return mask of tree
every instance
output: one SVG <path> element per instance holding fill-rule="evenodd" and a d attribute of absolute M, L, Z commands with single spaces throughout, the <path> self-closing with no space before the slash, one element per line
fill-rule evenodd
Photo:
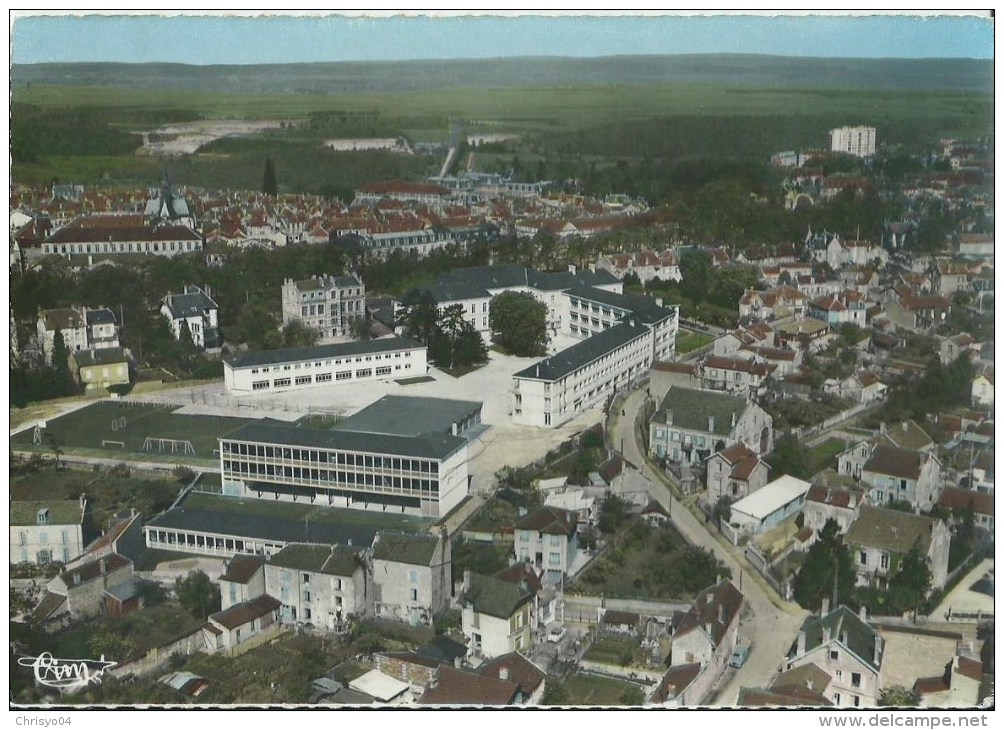
<path fill-rule="evenodd" d="M 489 320 L 493 341 L 513 355 L 525 357 L 537 357 L 545 355 L 547 351 L 548 337 L 546 325 L 547 307 L 528 293 L 508 291 L 493 298 L 490 307 Z"/>
<path fill-rule="evenodd" d="M 219 589 L 202 570 L 190 572 L 185 578 L 178 578 L 175 583 L 175 592 L 179 602 L 197 618 L 205 619 L 212 613 L 219 610 L 221 605 L 221 597 Z"/>
<path fill-rule="evenodd" d="M 714 514 L 717 520 L 718 520 L 719 528 L 722 523 L 729 523 L 731 519 L 731 509 L 732 499 L 727 495 L 722 495 L 715 504 L 714 509 Z"/>
<path fill-rule="evenodd" d="M 275 167 L 271 158 L 266 158 L 264 167 L 262 191 L 266 195 L 274 196 L 278 194 Z"/>
<path fill-rule="evenodd" d="M 66 345 L 61 331 L 57 329 L 54 336 L 52 351 L 52 368 L 55 380 L 62 395 L 71 393 L 75 390 L 70 370 L 69 361 L 69 351 Z"/>
<path fill-rule="evenodd" d="M 774 450 L 768 459 L 771 469 L 771 473 L 776 476 L 791 475 L 801 479 L 809 478 L 811 469 L 805 450 L 792 435 L 786 435 L 776 441 Z"/>
<path fill-rule="evenodd" d="M 920 705 L 920 695 L 912 689 L 908 689 L 900 685 L 894 685 L 889 687 L 882 689 L 878 700 L 878 706 L 908 706 L 915 707 Z"/>
<path fill-rule="evenodd" d="M 455 355 L 457 366 L 467 366 L 487 362 L 488 358 L 488 351 L 483 338 L 470 322 L 465 320 L 462 325 L 460 333 L 455 346 Z"/>
<path fill-rule="evenodd" d="M 401 298 L 401 308 L 397 318 L 397 324 L 403 328 L 405 336 L 412 338 L 427 346 L 439 332 L 439 313 L 436 299 L 429 290 L 412 289 Z"/>
<path fill-rule="evenodd" d="M 794 597 L 801 606 L 810 610 L 818 609 L 824 597 L 831 597 L 835 590 L 837 601 L 847 601 L 854 592 L 855 576 L 852 558 L 848 549 L 842 542 L 838 525 L 835 520 L 829 519 L 821 530 L 817 542 L 809 549 L 802 567 L 794 582 Z"/>
<path fill-rule="evenodd" d="M 563 683 L 556 679 L 547 679 L 544 691 L 540 704 L 549 706 L 562 705 L 567 705 L 569 700 L 569 695 Z"/>
<path fill-rule="evenodd" d="M 452 371 L 456 364 L 457 342 L 463 331 L 463 326 L 465 322 L 465 313 L 463 305 L 459 304 L 455 304 L 447 307 L 441 311 L 438 323 L 439 328 L 450 344 L 450 363 L 449 367 Z"/>
<path fill-rule="evenodd" d="M 611 494 L 604 501 L 601 510 L 600 516 L 597 522 L 597 526 L 600 531 L 605 534 L 610 534 L 617 531 L 627 518 L 627 505 L 625 501 L 616 495 Z"/>
<path fill-rule="evenodd" d="M 283 328 L 281 336 L 282 342 L 282 347 L 287 348 L 309 347 L 317 343 L 320 338 L 320 332 L 306 325 L 300 320 L 292 320 Z"/>
<path fill-rule="evenodd" d="M 901 611 L 915 609 L 925 598 L 931 586 L 933 576 L 925 556 L 919 544 L 915 544 L 903 558 L 896 573 L 892 577 L 889 582 L 890 603 Z"/>

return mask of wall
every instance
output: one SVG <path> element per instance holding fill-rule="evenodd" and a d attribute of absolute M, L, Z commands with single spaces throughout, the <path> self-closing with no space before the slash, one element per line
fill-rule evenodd
<path fill-rule="evenodd" d="M 119 664 L 107 671 L 112 676 L 120 678 L 130 675 L 141 677 L 157 672 L 168 663 L 172 656 L 177 655 L 187 656 L 206 650 L 204 635 L 201 627 L 183 635 L 166 644 L 152 649 L 144 656 L 131 661 Z"/>

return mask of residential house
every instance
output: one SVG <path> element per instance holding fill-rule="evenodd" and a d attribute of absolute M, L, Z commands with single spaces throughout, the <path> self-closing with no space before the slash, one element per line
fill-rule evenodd
<path fill-rule="evenodd" d="M 979 343 L 976 343 L 973 337 L 966 333 L 961 333 L 953 336 L 944 338 L 940 343 L 939 352 L 940 361 L 944 365 L 949 365 L 957 360 L 960 355 L 967 354 L 973 362 L 979 358 Z"/>
<path fill-rule="evenodd" d="M 531 638 L 531 625 L 532 593 L 525 585 L 514 584 L 498 578 L 473 574 L 465 570 L 462 589 L 458 600 L 462 610 L 462 631 L 467 638 L 471 655 L 475 657 L 495 657 L 517 651 L 529 650 Z"/>
<path fill-rule="evenodd" d="M 439 668 L 434 682 L 418 701 L 419 705 L 452 706 L 505 706 L 521 704 L 523 695 L 517 683 L 497 676 L 480 674 L 443 666 Z"/>
<path fill-rule="evenodd" d="M 939 507 L 953 515 L 952 523 L 957 523 L 961 521 L 965 512 L 972 509 L 975 526 L 986 531 L 992 535 L 994 531 L 994 495 L 957 487 L 947 486 L 943 490 L 938 502 Z"/>
<path fill-rule="evenodd" d="M 71 353 L 70 358 L 71 371 L 76 381 L 85 387 L 87 391 L 103 388 L 108 388 L 115 385 L 126 385 L 130 383 L 129 361 L 123 348 L 116 347 L 112 348 L 83 350 Z"/>
<path fill-rule="evenodd" d="M 850 550 L 853 557 L 859 585 L 886 585 L 890 577 L 894 575 L 899 562 L 912 548 L 917 547 L 926 559 L 932 574 L 932 591 L 945 586 L 948 570 L 948 555 L 951 536 L 949 530 L 943 521 L 900 511 L 864 505 L 843 540 Z"/>
<path fill-rule="evenodd" d="M 599 615 L 599 630 L 611 633 L 633 635 L 637 633 L 642 619 L 638 613 L 625 611 L 613 610 L 600 608 L 597 611 Z"/>
<path fill-rule="evenodd" d="M 220 339 L 217 304 L 210 297 L 208 292 L 195 285 L 186 285 L 181 294 L 169 294 L 162 299 L 161 313 L 168 321 L 175 340 L 181 340 L 183 330 L 187 328 L 193 343 L 198 349 L 212 349 L 220 347 L 223 341 Z"/>
<path fill-rule="evenodd" d="M 265 638 L 277 634 L 279 626 L 278 616 L 281 603 L 270 595 L 265 594 L 244 602 L 236 604 L 209 616 L 208 622 L 202 628 L 210 652 L 221 651 L 232 657 L 240 650 L 260 644 Z"/>
<path fill-rule="evenodd" d="M 738 632 L 741 610 L 744 600 L 743 595 L 731 581 L 726 579 L 700 592 L 686 613 L 676 621 L 673 636 L 670 661 L 671 666 L 698 664 L 707 672 L 705 681 L 706 687 L 699 698 L 695 697 L 692 701 L 698 704 L 712 684 L 726 669 L 730 658 L 738 642 Z"/>
<path fill-rule="evenodd" d="M 366 318 L 365 295 L 365 286 L 357 276 L 329 276 L 325 275 L 298 281 L 287 279 L 282 286 L 282 315 L 283 327 L 296 321 L 320 333 L 321 338 L 344 337 L 352 335 L 353 323 Z"/>
<path fill-rule="evenodd" d="M 478 668 L 478 673 L 484 677 L 498 678 L 505 681 L 514 682 L 519 686 L 523 704 L 530 706 L 539 705 L 546 687 L 546 673 L 539 667 L 521 653 L 513 652 L 487 661 Z"/>
<path fill-rule="evenodd" d="M 698 367 L 692 363 L 678 362 L 653 362 L 649 372 L 649 395 L 658 402 L 664 398 L 669 388 L 673 385 L 690 389 L 701 389 L 701 379 Z"/>
<path fill-rule="evenodd" d="M 836 336 L 827 323 L 814 318 L 799 319 L 775 325 L 774 328 L 779 346 L 786 349 L 803 351 L 811 354 L 825 349 Z"/>
<path fill-rule="evenodd" d="M 991 369 L 986 369 L 975 377 L 972 382 L 971 393 L 973 406 L 987 408 L 992 410 L 994 405 L 994 371 Z"/>
<path fill-rule="evenodd" d="M 967 263 L 939 259 L 931 266 L 930 275 L 933 292 L 949 298 L 955 292 L 968 290 L 972 272 L 970 267 Z"/>
<path fill-rule="evenodd" d="M 984 694 L 981 690 L 984 676 L 984 667 L 979 659 L 957 653 L 947 665 L 942 675 L 933 677 L 918 678 L 912 688 L 920 697 L 919 706 L 925 708 L 937 707 L 948 708 L 972 708 L 978 706 Z"/>
<path fill-rule="evenodd" d="M 712 673 L 709 666 L 702 665 L 699 661 L 690 663 L 673 665 L 667 671 L 653 693 L 647 704 L 654 704 L 669 707 L 700 706 L 707 693 L 707 682 L 700 682 L 701 677 L 710 677 Z"/>
<path fill-rule="evenodd" d="M 770 466 L 742 443 L 737 443 L 711 455 L 707 461 L 707 476 L 708 502 L 715 505 L 723 496 L 735 501 L 760 489 L 767 484 Z"/>
<path fill-rule="evenodd" d="M 789 671 L 812 663 L 832 678 L 825 692 L 826 697 L 835 707 L 877 707 L 880 691 L 879 680 L 884 648 L 884 640 L 863 618 L 843 605 L 831 611 L 825 599 L 820 615 L 811 615 L 806 618 L 788 655 L 786 667 Z"/>
<path fill-rule="evenodd" d="M 870 487 L 869 492 L 870 501 L 879 505 L 888 502 L 908 502 L 914 509 L 929 510 L 937 500 L 941 484 L 941 461 L 933 454 L 901 448 L 879 443 L 862 467 L 861 476 L 862 482 Z"/>
<path fill-rule="evenodd" d="M 225 570 L 218 580 L 221 594 L 221 609 L 225 610 L 235 605 L 249 601 L 266 593 L 266 584 L 264 567 L 265 563 L 265 558 L 259 555 L 237 554 L 225 562 Z"/>
<path fill-rule="evenodd" d="M 865 502 L 865 494 L 858 490 L 817 484 L 811 487 L 806 495 L 802 511 L 804 518 L 804 525 L 819 532 L 831 518 L 838 524 L 841 533 L 845 533 L 857 517 L 861 507 Z"/>
<path fill-rule="evenodd" d="M 520 562 L 533 564 L 538 570 L 546 571 L 555 578 L 568 571 L 578 551 L 578 540 L 577 536 L 578 518 L 577 513 L 549 506 L 541 506 L 529 512 L 517 521 L 514 533 L 514 551 L 516 559 Z"/>
<path fill-rule="evenodd" d="M 759 360 L 756 356 L 743 358 L 729 358 L 714 356 L 704 357 L 699 369 L 701 376 L 702 389 L 724 391 L 747 397 L 762 395 L 766 390 L 768 380 L 778 367 Z"/>
<path fill-rule="evenodd" d="M 809 482 L 787 475 L 783 475 L 758 490 L 733 503 L 730 508 L 731 513 L 726 533 L 731 532 L 733 541 L 737 543 L 740 536 L 763 533 L 779 524 L 785 519 L 801 510 L 805 502 L 806 495 L 811 486 Z"/>
<path fill-rule="evenodd" d="M 446 536 L 404 535 L 389 533 L 379 533 L 373 544 L 372 560 L 373 602 L 374 612 L 377 617 L 408 622 L 414 625 L 432 625 L 434 615 L 447 609 L 450 601 L 452 560 L 450 541 Z"/>
<path fill-rule="evenodd" d="M 516 562 L 496 574 L 496 578 L 528 589 L 533 595 L 531 610 L 531 631 L 544 627 L 559 619 L 562 608 L 563 597 L 556 586 L 543 583 L 540 576 L 531 564 Z"/>
<path fill-rule="evenodd" d="M 838 327 L 844 324 L 852 324 L 863 327 L 866 323 L 866 304 L 862 295 L 856 292 L 845 291 L 838 294 L 819 297 L 809 302 L 808 311 L 808 316 L 815 318 L 827 323 L 832 327 Z"/>
<path fill-rule="evenodd" d="M 109 521 L 109 528 L 99 536 L 86 545 L 81 556 L 66 563 L 68 569 L 89 561 L 117 553 L 135 562 L 139 561 L 146 553 L 145 540 L 142 529 L 142 515 L 134 510 L 113 516 Z"/>
<path fill-rule="evenodd" d="M 641 510 L 641 516 L 650 526 L 657 527 L 663 527 L 671 521 L 671 516 L 663 506 L 656 500 L 650 499 L 649 503 Z"/>
<path fill-rule="evenodd" d="M 119 348 L 119 334 L 117 322 L 114 314 L 110 309 L 104 308 L 88 309 L 82 306 L 44 310 L 39 309 L 36 327 L 38 342 L 47 363 L 51 364 L 56 331 L 61 333 L 67 352 L 71 354 L 90 349 Z"/>
<path fill-rule="evenodd" d="M 797 318 L 804 317 L 806 313 L 808 298 L 806 294 L 794 287 L 786 285 L 781 285 L 767 291 L 760 291 L 752 289 L 746 289 L 740 299 L 738 305 L 740 319 L 744 321 L 764 322 L 775 320 L 783 320 L 793 317 Z"/>
<path fill-rule="evenodd" d="M 345 545 L 334 546 L 291 543 L 275 554 L 265 566 L 265 578 L 270 594 L 279 598 L 281 604 L 279 619 L 282 623 L 301 622 L 332 630 L 341 627 L 350 615 L 359 616 L 369 613 L 369 577 L 362 561 L 356 551 Z"/>
<path fill-rule="evenodd" d="M 643 285 L 653 280 L 680 282 L 682 278 L 679 266 L 679 257 L 673 249 L 667 249 L 660 253 L 649 250 L 632 253 L 600 255 L 596 265 L 596 269 L 608 271 L 618 279 L 623 280 L 627 275 L 634 274 Z"/>
<path fill-rule="evenodd" d="M 587 495 L 586 491 L 582 489 L 567 488 L 564 492 L 547 494 L 543 505 L 575 513 L 577 517 L 579 529 L 585 529 L 590 527 L 596 522 L 598 509 L 595 497 Z"/>
<path fill-rule="evenodd" d="M 731 444 L 741 443 L 758 455 L 765 455 L 773 449 L 772 417 L 754 403 L 747 403 L 745 399 L 729 394 L 688 389 L 671 386 L 650 422 L 649 452 L 657 457 L 696 464 Z"/>
<path fill-rule="evenodd" d="M 898 325 L 914 330 L 925 330 L 944 323 L 952 307 L 950 300 L 940 295 L 918 295 L 908 294 L 897 300 L 889 302 L 886 308 L 886 315 Z"/>
<path fill-rule="evenodd" d="M 134 573 L 132 561 L 116 553 L 78 565 L 61 573 L 47 584 L 47 592 L 64 598 L 65 606 L 56 612 L 66 611 L 76 620 L 97 616 L 104 612 L 106 606 L 105 591 L 132 581 Z"/>
<path fill-rule="evenodd" d="M 978 453 L 971 468 L 970 488 L 982 493 L 993 494 L 995 481 L 995 454 L 993 448 L 985 448 Z"/>
<path fill-rule="evenodd" d="M 94 537 L 86 497 L 82 495 L 79 499 L 69 500 L 33 501 L 10 500 L 10 547 L 9 560 L 11 564 L 24 563 L 46 564 L 52 562 L 68 563 L 82 554 L 85 545 Z"/>
<path fill-rule="evenodd" d="M 832 702 L 825 696 L 832 679 L 828 674 L 814 664 L 810 663 L 779 673 L 767 689 L 741 687 L 737 704 L 742 707 L 825 707 L 832 706 Z"/>

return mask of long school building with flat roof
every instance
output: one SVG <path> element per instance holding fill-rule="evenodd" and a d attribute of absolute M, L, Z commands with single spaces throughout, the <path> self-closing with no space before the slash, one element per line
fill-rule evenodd
<path fill-rule="evenodd" d="M 248 352 L 224 361 L 225 388 L 232 393 L 245 393 L 273 391 L 288 391 L 329 385 L 377 381 L 426 375 L 427 369 L 427 348 L 414 340 L 396 337 L 375 340 L 277 350 Z"/>
<path fill-rule="evenodd" d="M 304 502 L 311 504 L 379 510 L 393 513 L 442 517 L 468 496 L 468 443 L 466 439 L 440 431 L 415 436 L 341 430 L 304 429 L 269 419 L 263 419 L 245 425 L 219 440 L 223 491 L 225 495 Z"/>

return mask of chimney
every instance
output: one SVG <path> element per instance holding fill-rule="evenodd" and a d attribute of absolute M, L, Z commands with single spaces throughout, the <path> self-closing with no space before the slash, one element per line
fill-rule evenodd
<path fill-rule="evenodd" d="M 821 604 L 820 613 L 820 617 L 825 617 L 830 611 L 830 601 L 829 597 L 823 597 Z"/>
<path fill-rule="evenodd" d="M 831 630 L 829 626 L 822 626 L 823 643 L 829 642 L 831 638 Z"/>
<path fill-rule="evenodd" d="M 718 608 L 717 614 L 717 619 L 719 623 L 724 623 L 724 608 L 723 604 L 719 603 L 717 608 Z"/>
<path fill-rule="evenodd" d="M 82 493 L 79 498 L 79 504 L 81 511 L 84 511 L 86 508 L 87 501 L 85 493 Z"/>
<path fill-rule="evenodd" d="M 796 656 L 800 656 L 805 654 L 806 648 L 806 632 L 802 629 L 798 634 L 796 648 Z"/>
<path fill-rule="evenodd" d="M 841 632 L 840 639 L 841 643 L 845 645 L 846 647 L 849 643 L 847 630 Z"/>
<path fill-rule="evenodd" d="M 879 423 L 881 424 L 880 425 L 879 430 L 881 434 L 884 434 L 886 430 L 886 425 L 884 421 Z"/>
<path fill-rule="evenodd" d="M 107 566 L 107 562 L 105 558 L 101 558 L 99 561 L 99 569 L 101 574 L 106 573 Z"/>
<path fill-rule="evenodd" d="M 883 641 L 880 636 L 876 635 L 874 645 L 874 654 L 873 659 L 876 666 L 880 665 L 881 660 L 883 653 Z"/>
<path fill-rule="evenodd" d="M 708 416 L 708 433 L 714 433 L 715 425 L 715 416 Z"/>
<path fill-rule="evenodd" d="M 73 583 L 74 585 L 78 585 L 80 584 L 82 579 L 79 571 L 73 574 Z"/>
<path fill-rule="evenodd" d="M 507 667 L 501 666 L 499 669 L 499 678 L 502 680 L 509 680 L 509 672 Z"/>
<path fill-rule="evenodd" d="M 576 266 L 573 264 L 569 264 L 568 269 L 569 273 L 570 273 L 575 276 L 576 272 Z"/>
<path fill-rule="evenodd" d="M 666 415 L 665 419 L 666 425 L 673 425 L 674 414 L 672 409 L 666 409 Z"/>
<path fill-rule="evenodd" d="M 463 579 L 462 592 L 466 593 L 470 589 L 471 579 L 471 572 L 468 568 L 464 570 Z"/>
<path fill-rule="evenodd" d="M 859 610 L 859 619 L 864 622 L 867 621 L 867 610 L 866 606 L 862 605 Z"/>
<path fill-rule="evenodd" d="M 909 429 L 908 428 L 908 424 L 905 420 L 901 425 L 902 431 L 905 433 L 907 433 Z"/>
<path fill-rule="evenodd" d="M 707 622 L 706 621 L 705 626 L 706 631 L 709 636 L 713 636 L 713 625 L 711 622 Z"/>
<path fill-rule="evenodd" d="M 731 415 L 731 428 L 735 428 L 737 421 L 737 415 L 734 411 Z"/>

